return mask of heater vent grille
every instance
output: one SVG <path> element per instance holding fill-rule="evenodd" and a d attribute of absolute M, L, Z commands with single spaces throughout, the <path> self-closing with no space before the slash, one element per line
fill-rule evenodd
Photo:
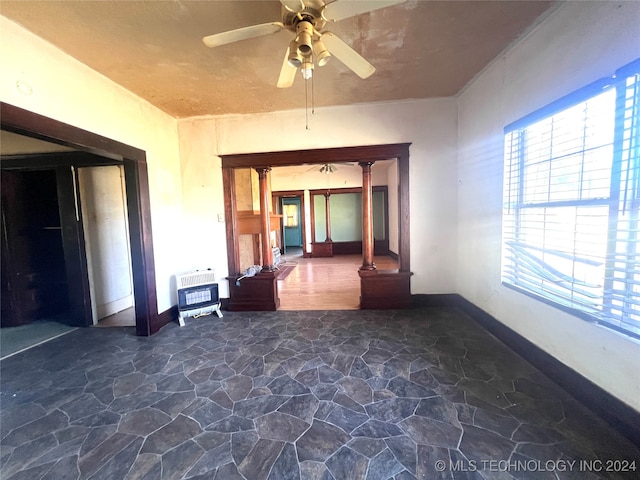
<path fill-rule="evenodd" d="M 180 275 L 177 276 L 177 287 L 178 289 L 210 284 L 216 282 L 215 273 L 213 270 L 207 270 L 205 271 L 198 271 L 191 273 Z"/>

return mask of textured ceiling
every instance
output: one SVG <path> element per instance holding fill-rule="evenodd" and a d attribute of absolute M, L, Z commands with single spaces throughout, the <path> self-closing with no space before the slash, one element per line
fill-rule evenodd
<path fill-rule="evenodd" d="M 204 36 L 250 25 L 282 20 L 280 1 L 1 1 L 1 13 L 172 116 L 180 118 L 199 115 L 242 114 L 301 108 L 305 101 L 305 83 L 299 74 L 292 88 L 278 89 L 276 85 L 284 54 L 294 34 L 288 31 L 210 49 L 201 42 Z M 313 81 L 315 105 L 320 106 L 451 96 L 456 94 L 480 71 L 534 23 L 555 2 L 543 1 L 443 1 L 409 0 L 404 3 L 331 23 L 327 28 L 344 40 L 376 67 L 376 73 L 363 81 L 334 58 L 323 68 L 316 68 Z"/>

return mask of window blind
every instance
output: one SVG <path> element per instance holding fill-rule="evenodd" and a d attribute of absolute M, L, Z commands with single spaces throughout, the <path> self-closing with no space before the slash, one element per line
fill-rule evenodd
<path fill-rule="evenodd" d="M 640 107 L 638 72 L 639 60 L 621 70 L 625 74 L 609 79 L 603 79 L 524 118 L 505 129 L 505 157 L 502 274 L 503 283 L 568 311 L 636 336 L 640 336 L 640 280 L 638 242 L 638 219 L 640 211 L 640 183 L 638 150 Z"/>
<path fill-rule="evenodd" d="M 637 69 L 636 72 L 621 76 L 618 87 L 618 99 L 616 125 L 616 135 L 615 168 L 613 174 L 612 184 L 618 184 L 618 196 L 611 209 L 611 221 L 613 225 L 610 232 L 610 252 L 605 279 L 606 321 L 619 328 L 640 334 L 640 257 L 638 239 L 638 232 L 640 209 L 640 73 Z"/>

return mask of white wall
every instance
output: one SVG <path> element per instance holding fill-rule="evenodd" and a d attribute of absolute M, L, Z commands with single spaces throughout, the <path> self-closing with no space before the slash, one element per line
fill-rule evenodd
<path fill-rule="evenodd" d="M 7 103 L 104 136 L 146 151 L 148 167 L 158 304 L 159 313 L 177 304 L 171 278 L 182 266 L 179 249 L 184 236 L 177 227 L 181 224 L 182 212 L 179 152 L 176 120 L 132 94 L 6 18 L 0 16 L 0 100 Z M 18 81 L 30 85 L 31 94 L 24 94 L 17 86 Z"/>
<path fill-rule="evenodd" d="M 502 286 L 500 280 L 501 223 L 503 160 L 503 126 L 603 76 L 612 74 L 617 68 L 640 56 L 640 2 L 569 2 L 561 7 L 525 38 L 497 60 L 459 96 L 458 209 L 458 235 L 457 290 L 461 295 L 575 370 L 636 409 L 640 411 L 640 344 L 616 333 L 581 320 Z"/>
<path fill-rule="evenodd" d="M 183 215 L 181 246 L 186 254 L 182 266 L 184 272 L 211 267 L 219 280 L 220 296 L 226 299 L 229 295 L 227 282 L 223 280 L 228 274 L 227 262 L 226 231 L 224 221 L 224 206 L 221 161 L 217 154 L 215 123 L 190 120 L 184 120 L 178 123 L 182 191 Z"/>
<path fill-rule="evenodd" d="M 456 244 L 457 195 L 456 190 L 456 99 L 449 98 L 363 105 L 347 107 L 316 107 L 309 130 L 305 129 L 304 109 L 247 116 L 202 117 L 180 120 L 179 127 L 183 171 L 187 168 L 192 179 L 202 179 L 201 186 L 192 190 L 185 187 L 192 180 L 183 179 L 184 204 L 191 206 L 185 209 L 185 217 L 193 217 L 207 226 L 215 222 L 215 213 L 223 211 L 222 191 L 215 188 L 219 181 L 219 160 L 212 157 L 216 155 L 410 142 L 411 262 L 413 266 L 412 293 L 449 293 L 455 291 L 455 278 Z M 206 192 L 209 203 L 206 208 L 199 208 L 195 214 L 190 212 L 199 192 Z M 224 267 L 219 273 L 226 276 L 226 250 L 218 250 L 211 262 Z M 204 245 L 194 246 L 193 255 L 204 257 L 213 254 Z M 217 248 L 221 242 L 214 241 Z"/>

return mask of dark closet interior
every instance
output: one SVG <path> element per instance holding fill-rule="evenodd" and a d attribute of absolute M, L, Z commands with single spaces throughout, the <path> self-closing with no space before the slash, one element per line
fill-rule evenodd
<path fill-rule="evenodd" d="M 2 188 L 2 247 L 3 251 L 2 274 L 2 327 L 21 325 L 45 318 L 50 319 L 69 311 L 69 286 L 67 280 L 63 234 L 58 195 L 58 184 L 56 170 L 37 170 L 35 171 L 3 171 L 1 176 Z"/>

